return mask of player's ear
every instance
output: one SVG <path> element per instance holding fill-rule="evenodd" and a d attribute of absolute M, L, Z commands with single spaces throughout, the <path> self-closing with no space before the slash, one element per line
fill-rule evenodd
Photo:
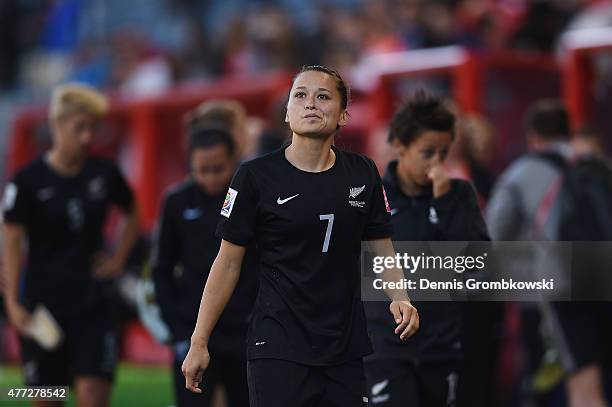
<path fill-rule="evenodd" d="M 390 143 L 390 144 L 394 152 L 399 155 L 406 149 L 406 147 L 401 141 L 394 137 Z"/>
<path fill-rule="evenodd" d="M 339 121 L 338 122 L 338 126 L 341 127 L 345 126 L 348 123 L 349 115 L 347 110 L 344 110 L 340 115 Z"/>

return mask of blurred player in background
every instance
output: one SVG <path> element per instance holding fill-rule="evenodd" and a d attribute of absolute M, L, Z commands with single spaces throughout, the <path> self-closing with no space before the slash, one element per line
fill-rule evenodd
<path fill-rule="evenodd" d="M 389 198 L 394 233 L 392 238 L 397 241 L 447 241 L 451 240 L 470 241 L 489 240 L 473 186 L 466 181 L 450 178 L 443 164 L 453 141 L 455 128 L 455 117 L 442 101 L 423 92 L 418 92 L 401 107 L 394 117 L 390 127 L 389 140 L 399 158 L 389 164 L 383 182 Z M 386 308 L 377 302 L 369 302 L 365 309 L 373 342 L 375 353 L 365 360 L 371 404 L 384 406 L 451 407 L 456 405 L 458 383 L 460 382 L 460 363 L 462 356 L 462 322 L 460 305 L 452 302 L 418 302 L 421 318 L 426 322 L 409 342 L 403 343 L 391 333 L 392 323 L 386 316 Z"/>
<path fill-rule="evenodd" d="M 174 381 L 177 406 L 211 406 L 212 391 L 196 394 L 189 392 L 185 387 L 181 367 L 190 345 L 189 340 L 195 326 L 199 304 L 210 268 L 219 250 L 221 240 L 215 236 L 215 230 L 228 186 L 237 164 L 235 143 L 230 133 L 223 128 L 213 127 L 202 127 L 196 124 L 188 129 L 188 153 L 190 178 L 174 188 L 167 194 L 163 206 L 154 253 L 153 274 L 157 301 L 161 309 L 163 319 L 171 330 L 174 359 Z M 248 250 L 243 263 L 243 270 L 235 292 L 223 314 L 209 342 L 209 348 L 213 357 L 204 379 L 211 389 L 219 382 L 225 386 L 229 407 L 243 407 L 249 405 L 246 368 L 246 336 L 249 320 L 257 290 L 257 264 L 254 247 Z"/>
<path fill-rule="evenodd" d="M 262 127 L 260 120 L 248 116 L 245 108 L 240 102 L 230 99 L 212 99 L 202 103 L 186 115 L 184 122 L 187 127 L 223 126 L 232 136 L 236 145 L 236 156 L 240 162 L 255 157 L 257 154 L 259 143 L 259 138 Z"/>
<path fill-rule="evenodd" d="M 287 107 L 286 119 L 293 132 L 292 143 L 287 147 L 243 164 L 234 177 L 221 212 L 222 217 L 217 230 L 223 240 L 205 287 L 197 323 L 191 341 L 191 347 L 183 365 L 187 389 L 201 393 L 202 377 L 210 362 L 209 341 L 213 328 L 230 297 L 238 280 L 246 246 L 253 241 L 257 242 L 262 266 L 259 291 L 248 337 L 248 376 L 251 405 L 268 407 L 337 406 L 367 406 L 366 388 L 362 358 L 371 351 L 360 294 L 359 265 L 361 240 L 370 240 L 376 254 L 386 256 L 395 256 L 390 238 L 391 232 L 390 217 L 380 177 L 374 163 L 366 157 L 340 150 L 333 145 L 335 133 L 347 123 L 348 86 L 337 72 L 321 66 L 304 67 L 294 80 Z M 405 340 L 418 329 L 418 315 L 403 289 L 388 292 L 393 297 L 387 317 L 395 320 L 394 332 Z M 387 276 L 389 280 L 400 281 L 401 270 L 393 267 Z"/>
<path fill-rule="evenodd" d="M 585 245 L 572 245 L 572 295 L 586 286 L 588 290 L 578 302 L 571 301 L 534 304 L 524 303 L 522 313 L 527 354 L 527 373 L 533 373 L 541 362 L 547 346 L 554 346 L 567 373 L 566 387 L 569 407 L 604 407 L 610 405 L 605 396 L 605 388 L 610 386 L 612 328 L 608 320 L 612 310 L 611 303 L 584 301 L 587 295 L 597 295 L 597 269 L 608 275 L 609 263 L 602 265 L 600 257 L 608 249 L 605 245 L 600 250 L 597 241 L 612 241 L 612 176 L 607 162 L 597 156 L 596 139 L 584 135 L 570 143 L 571 131 L 568 112 L 562 103 L 556 100 L 539 100 L 531 106 L 526 117 L 527 142 L 529 153 L 515 161 L 499 178 L 488 207 L 487 218 L 492 237 L 497 240 L 543 240 L 572 242 L 583 240 L 588 241 L 588 251 L 581 250 Z M 523 269 L 536 274 L 536 259 L 522 263 Z M 547 344 L 541 337 L 542 331 L 552 336 L 553 344 Z M 595 200 L 575 199 L 584 196 L 594 196 Z M 570 191 L 565 180 L 574 180 Z M 567 208 L 573 208 L 571 214 Z"/>
<path fill-rule="evenodd" d="M 118 354 L 116 330 L 111 313 L 111 305 L 106 297 L 108 281 L 121 273 L 139 230 L 138 211 L 131 190 L 117 166 L 112 162 L 88 156 L 94 138 L 98 121 L 108 110 L 108 100 L 94 89 L 78 84 L 66 84 L 54 89 L 49 113 L 53 145 L 50 151 L 18 172 L 6 188 L 3 201 L 5 276 L 6 281 L 5 304 L 10 321 L 20 334 L 20 348 L 26 385 L 74 385 L 78 406 L 108 406 L 114 370 Z M 32 338 L 32 311 L 39 305 L 46 307 L 63 332 L 63 341 L 52 350 L 45 349 Z M 127 219 L 114 254 L 107 256 L 101 254 L 104 245 L 103 228 L 111 205 L 121 207 Z M 26 272 L 22 275 L 22 251 L 27 246 Z"/>

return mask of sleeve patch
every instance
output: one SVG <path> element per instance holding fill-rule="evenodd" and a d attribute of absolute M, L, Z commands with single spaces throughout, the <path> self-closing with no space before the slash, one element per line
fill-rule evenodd
<path fill-rule="evenodd" d="M 16 199 L 18 191 L 17 186 L 13 183 L 9 183 L 5 188 L 2 204 L 3 210 L 8 211 L 13 209 Z"/>
<path fill-rule="evenodd" d="M 221 215 L 226 216 L 224 217 L 229 218 L 231 214 L 236 198 L 238 194 L 238 191 L 230 187 L 227 193 L 221 210 Z"/>

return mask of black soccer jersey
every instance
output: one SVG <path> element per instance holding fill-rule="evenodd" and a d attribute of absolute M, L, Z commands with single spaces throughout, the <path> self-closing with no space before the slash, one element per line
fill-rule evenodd
<path fill-rule="evenodd" d="M 73 177 L 65 177 L 56 173 L 44 159 L 40 158 L 18 172 L 6 187 L 3 205 L 3 217 L 5 222 L 23 225 L 26 229 L 28 241 L 27 267 L 21 285 L 20 300 L 26 307 L 31 308 L 40 303 L 46 305 L 54 315 L 69 315 L 87 311 L 100 302 L 102 296 L 101 283 L 91 277 L 93 256 L 103 247 L 103 228 L 109 207 L 114 203 L 127 212 L 131 207 L 133 200 L 132 192 L 117 167 L 110 161 L 89 157 L 80 173 Z"/>
<path fill-rule="evenodd" d="M 153 272 L 157 301 L 159 303 L 164 321 L 169 325 L 174 341 L 186 340 L 190 338 L 196 323 L 202 292 L 212 264 L 218 252 L 221 241 L 215 234 L 219 214 L 225 195 L 215 196 L 208 195 L 191 179 L 170 190 L 165 198 L 156 241 L 153 259 Z M 210 348 L 244 349 L 244 341 L 249 320 L 257 290 L 257 261 L 254 247 L 250 247 L 246 253 L 239 282 L 230 302 L 224 311 L 217 325 L 223 331 L 241 332 L 233 335 L 216 335 L 220 329 L 216 329 L 211 338 Z M 177 265 L 180 272 L 176 272 Z"/>
<path fill-rule="evenodd" d="M 361 155 L 345 152 L 333 147 L 337 159 L 330 169 L 320 172 L 308 172 L 300 170 L 288 162 L 283 149 L 243 164 L 235 175 L 222 208 L 220 221 L 217 230 L 219 237 L 236 244 L 245 245 L 254 239 L 258 247 L 261 265 L 260 274 L 260 287 L 250 328 L 247 355 L 250 359 L 261 358 L 276 358 L 314 365 L 325 365 L 339 363 L 363 356 L 371 351 L 360 294 L 359 273 L 360 241 L 391 237 L 390 217 L 380 177 L 373 162 Z"/>

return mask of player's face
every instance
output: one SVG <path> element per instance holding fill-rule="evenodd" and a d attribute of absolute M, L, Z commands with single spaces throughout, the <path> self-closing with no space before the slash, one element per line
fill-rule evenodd
<path fill-rule="evenodd" d="M 63 156 L 73 159 L 81 158 L 87 155 L 92 144 L 98 122 L 95 116 L 85 113 L 73 113 L 59 118 L 53 122 L 54 144 L 54 148 L 56 148 L 61 152 Z"/>
<path fill-rule="evenodd" d="M 425 186 L 431 183 L 428 174 L 431 168 L 435 165 L 441 164 L 445 159 L 452 143 L 452 137 L 450 132 L 430 131 L 425 131 L 420 135 L 410 144 L 406 146 L 395 140 L 393 144 L 399 156 L 398 171 L 401 171 L 405 178 L 420 186 Z"/>
<path fill-rule="evenodd" d="M 347 119 L 347 112 L 342 107 L 341 95 L 337 89 L 336 80 L 331 76 L 323 72 L 313 71 L 306 71 L 299 75 L 294 82 L 289 97 L 287 108 L 286 120 L 294 134 L 316 138 L 326 138 L 334 134 L 339 126 L 345 126 Z"/>
<path fill-rule="evenodd" d="M 191 174 L 196 183 L 208 194 L 213 196 L 225 193 L 230 182 L 235 168 L 235 161 L 230 155 L 226 146 L 222 145 L 195 149 L 191 154 L 190 161 Z"/>

